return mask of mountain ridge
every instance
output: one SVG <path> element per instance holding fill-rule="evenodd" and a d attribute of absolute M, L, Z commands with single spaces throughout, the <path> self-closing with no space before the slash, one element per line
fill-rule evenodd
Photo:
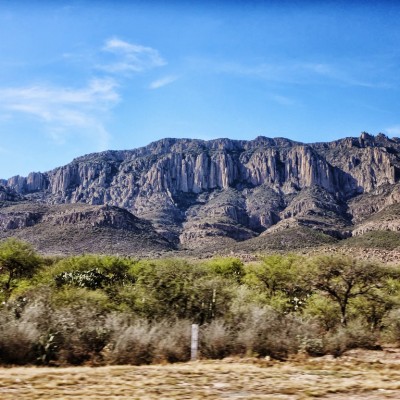
<path fill-rule="evenodd" d="M 337 239 L 343 239 L 364 232 L 361 221 L 400 201 L 400 139 L 379 134 L 374 136 L 364 132 L 360 136 L 341 139 L 332 142 L 302 143 L 283 138 L 268 138 L 261 136 L 249 141 L 222 138 L 211 140 L 165 138 L 138 149 L 126 150 L 111 150 L 77 157 L 70 163 L 44 173 L 32 172 L 26 177 L 17 176 L 0 180 L 0 201 L 31 202 L 50 205 L 77 204 L 81 203 L 93 206 L 110 206 L 119 208 L 151 224 L 155 232 L 170 243 L 172 248 L 198 248 L 223 239 L 239 242 L 291 228 L 303 227 L 315 230 Z M 396 230 L 399 224 L 392 222 L 384 228 Z M 375 229 L 370 222 L 367 230 Z"/>

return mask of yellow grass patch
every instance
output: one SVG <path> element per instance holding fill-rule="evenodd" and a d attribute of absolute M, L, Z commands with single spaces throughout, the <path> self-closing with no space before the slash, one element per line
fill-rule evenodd
<path fill-rule="evenodd" d="M 180 364 L 141 366 L 122 366 L 51 368 L 17 367 L 0 369 L 0 399 L 5 400 L 109 399 L 139 399 L 143 400 L 184 399 L 198 400 L 227 399 L 321 399 L 400 399 L 400 365 L 397 354 L 391 358 L 384 352 L 363 352 L 336 359 L 325 357 L 317 359 L 299 359 L 283 363 L 264 360 L 248 359 L 228 359 L 220 361 L 203 361 Z"/>

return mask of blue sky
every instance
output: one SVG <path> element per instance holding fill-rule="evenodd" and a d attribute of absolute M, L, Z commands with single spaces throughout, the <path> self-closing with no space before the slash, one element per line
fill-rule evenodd
<path fill-rule="evenodd" d="M 232 1 L 228 2 L 190 1 L 0 1 L 0 177 L 7 178 L 17 174 L 26 175 L 31 171 L 46 171 L 69 162 L 76 156 L 108 149 L 132 149 L 165 137 L 252 139 L 259 135 L 273 137 L 282 136 L 305 142 L 326 141 L 348 136 L 358 136 L 361 131 L 400 137 L 400 6 L 396 2 L 292 1 Z"/>

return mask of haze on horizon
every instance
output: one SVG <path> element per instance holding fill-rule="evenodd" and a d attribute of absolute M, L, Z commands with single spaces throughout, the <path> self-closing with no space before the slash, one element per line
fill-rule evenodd
<path fill-rule="evenodd" d="M 220 137 L 250 140 L 257 136 L 282 137 L 304 142 L 329 141 L 348 136 L 357 136 L 364 130 L 372 134 L 382 132 L 390 136 L 400 136 L 399 92 L 400 66 L 400 4 L 393 2 L 346 2 L 250 1 L 203 2 L 121 1 L 0 2 L 0 131 L 0 179 L 33 171 L 47 171 L 84 154 L 111 149 L 133 149 L 165 137 L 212 139 Z"/>

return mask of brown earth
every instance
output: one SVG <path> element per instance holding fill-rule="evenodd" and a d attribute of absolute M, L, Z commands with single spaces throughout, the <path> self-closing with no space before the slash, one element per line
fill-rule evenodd
<path fill-rule="evenodd" d="M 215 361 L 202 361 L 179 364 L 140 366 L 76 367 L 64 368 L 51 368 L 17 367 L 0 369 L 0 396 L 1 400 L 92 399 L 141 399 L 145 400 L 180 399 L 291 399 L 296 400 L 317 398 L 322 399 L 400 399 L 400 349 L 386 349 L 382 351 L 351 350 L 338 359 L 328 356 L 317 358 L 304 358 L 300 356 L 288 362 L 254 359 L 237 359 L 233 358 Z"/>

